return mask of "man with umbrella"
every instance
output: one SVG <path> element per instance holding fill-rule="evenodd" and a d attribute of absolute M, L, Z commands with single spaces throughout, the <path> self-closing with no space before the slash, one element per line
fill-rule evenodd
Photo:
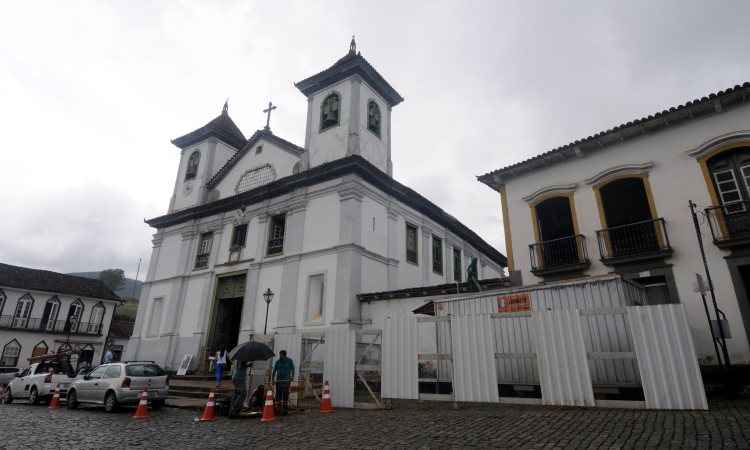
<path fill-rule="evenodd" d="M 273 351 L 265 344 L 259 342 L 251 341 L 240 344 L 229 353 L 229 358 L 237 362 L 232 379 L 234 386 L 234 391 L 231 402 L 229 413 L 230 417 L 237 417 L 242 408 L 247 391 L 247 369 L 253 361 L 261 361 L 266 360 L 274 356 Z"/>
<path fill-rule="evenodd" d="M 279 352 L 279 358 L 274 365 L 272 376 L 276 383 L 276 400 L 281 406 L 283 415 L 288 415 L 288 405 L 290 384 L 293 379 L 295 368 L 292 359 L 287 357 L 286 349 Z"/>

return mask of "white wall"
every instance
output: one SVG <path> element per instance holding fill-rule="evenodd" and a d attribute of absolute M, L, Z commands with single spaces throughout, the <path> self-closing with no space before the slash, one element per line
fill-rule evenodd
<path fill-rule="evenodd" d="M 235 164 L 219 183 L 215 188 L 219 193 L 219 198 L 226 198 L 237 194 L 236 188 L 240 178 L 248 171 L 263 166 L 270 163 L 276 174 L 276 180 L 291 175 L 294 164 L 301 160 L 298 156 L 291 152 L 283 149 L 264 138 L 262 138 L 247 152 Z M 256 154 L 258 147 L 262 146 L 262 150 L 260 154 Z M 219 167 L 214 172 L 218 171 Z"/>
<path fill-rule="evenodd" d="M 91 335 L 71 334 L 70 339 L 71 344 L 82 344 L 91 343 L 94 349 L 94 364 L 99 362 L 102 355 L 104 342 L 110 325 L 115 306 L 118 302 L 110 300 L 102 300 L 91 298 L 31 290 L 21 290 L 16 288 L 0 286 L 7 298 L 0 315 L 7 316 L 13 316 L 18 299 L 29 293 L 35 301 L 30 315 L 30 319 L 40 319 L 43 314 L 47 301 L 56 294 L 60 302 L 60 307 L 56 321 L 63 321 L 67 319 L 70 305 L 79 298 L 84 305 L 84 309 L 81 318 L 81 323 L 89 323 L 93 307 L 101 301 L 105 309 L 102 324 L 102 336 Z M 45 341 L 50 353 L 54 353 L 67 339 L 67 335 L 63 333 L 47 333 L 34 331 L 0 328 L 0 354 L 5 345 L 15 339 L 22 345 L 18 366 L 25 368 L 34 347 L 41 341 Z"/>
<path fill-rule="evenodd" d="M 351 79 L 349 78 L 333 85 L 313 95 L 311 104 L 312 112 L 308 150 L 310 158 L 310 167 L 314 167 L 346 156 L 348 142 L 350 114 Z M 335 91 L 340 95 L 340 121 L 338 126 L 331 127 L 320 133 L 321 104 L 328 95 Z"/>
<path fill-rule="evenodd" d="M 305 212 L 305 228 L 304 232 L 303 251 L 308 252 L 321 249 L 329 248 L 339 244 L 340 220 L 340 201 L 337 193 L 333 192 L 323 196 L 310 199 Z"/>
<path fill-rule="evenodd" d="M 360 141 L 360 152 L 362 156 L 385 173 L 388 173 L 388 142 L 390 130 L 388 126 L 390 122 L 388 117 L 390 112 L 386 102 L 366 83 L 362 81 L 360 96 L 360 124 L 358 133 Z M 381 133 L 379 137 L 368 129 L 367 125 L 368 111 L 368 103 L 370 100 L 375 101 L 380 108 L 381 116 Z"/>
<path fill-rule="evenodd" d="M 649 174 L 657 215 L 665 219 L 670 242 L 675 254 L 668 260 L 672 265 L 681 303 L 685 304 L 696 341 L 699 354 L 703 356 L 714 354 L 706 326 L 706 320 L 702 304 L 692 289 L 696 273 L 704 273 L 687 200 L 694 200 L 702 209 L 711 205 L 709 191 L 697 161 L 686 153 L 709 139 L 729 132 L 750 129 L 750 107 L 744 106 L 721 114 L 698 120 L 616 145 L 509 180 L 506 187 L 512 244 L 516 268 L 522 271 L 524 280 L 528 285 L 540 280 L 531 274 L 528 245 L 534 242 L 533 226 L 529 206 L 522 198 L 545 186 L 574 183 L 578 185 L 573 195 L 581 234 L 586 235 L 591 267 L 586 273 L 591 275 L 609 272 L 611 269 L 601 263 L 595 232 L 602 228 L 593 188 L 583 181 L 604 170 L 623 164 L 654 162 Z M 731 350 L 740 358 L 748 359 L 748 342 L 725 258 L 729 253 L 719 249 L 711 242 L 709 229 L 703 228 L 706 251 L 720 306 L 728 316 L 733 337 L 729 342 Z"/>

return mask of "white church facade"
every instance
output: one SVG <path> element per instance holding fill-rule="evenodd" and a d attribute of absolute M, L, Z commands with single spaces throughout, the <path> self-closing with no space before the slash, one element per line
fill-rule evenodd
<path fill-rule="evenodd" d="M 229 116 L 226 104 L 222 113 L 204 127 L 172 141 L 182 151 L 173 194 L 167 214 L 146 221 L 155 229 L 153 249 L 133 333 L 124 358 L 153 360 L 169 368 L 176 368 L 186 353 L 203 363 L 208 352 L 231 347 L 255 334 L 289 334 L 301 331 L 321 331 L 331 327 L 357 327 L 363 323 L 357 294 L 465 281 L 465 267 L 475 258 L 479 280 L 502 277 L 507 258 L 447 212 L 392 178 L 391 145 L 391 112 L 404 98 L 357 52 L 353 42 L 349 52 L 331 67 L 296 84 L 307 99 L 307 127 L 303 148 L 273 134 L 268 125 L 247 139 Z M 274 293 L 268 304 L 263 293 Z"/>

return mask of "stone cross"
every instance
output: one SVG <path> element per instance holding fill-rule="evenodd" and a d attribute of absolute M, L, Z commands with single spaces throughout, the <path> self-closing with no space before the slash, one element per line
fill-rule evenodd
<path fill-rule="evenodd" d="M 267 113 L 267 121 L 265 129 L 270 131 L 270 120 L 271 112 L 278 107 L 275 106 L 271 104 L 273 103 L 269 101 L 268 108 L 263 110 L 264 113 Z"/>

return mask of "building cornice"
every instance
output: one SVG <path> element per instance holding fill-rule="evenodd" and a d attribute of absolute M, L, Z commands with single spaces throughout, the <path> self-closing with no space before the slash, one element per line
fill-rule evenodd
<path fill-rule="evenodd" d="M 586 179 L 585 182 L 588 185 L 597 185 L 607 181 L 609 179 L 615 177 L 619 177 L 623 175 L 646 175 L 654 166 L 654 162 L 648 161 L 649 162 L 623 164 L 611 167 L 603 170 L 591 177 Z"/>
<path fill-rule="evenodd" d="M 160 229 L 215 215 L 242 207 L 261 203 L 317 184 L 351 175 L 355 175 L 382 192 L 425 216 L 430 220 L 452 232 L 480 252 L 484 253 L 499 265 L 506 266 L 506 257 L 452 216 L 413 190 L 395 180 L 358 155 L 352 155 L 310 169 L 301 173 L 285 177 L 260 187 L 229 197 L 155 218 L 146 221 L 150 226 Z"/>
<path fill-rule="evenodd" d="M 522 199 L 528 203 L 535 203 L 539 199 L 545 196 L 552 194 L 568 194 L 575 191 L 577 188 L 576 182 L 571 184 L 552 185 L 543 187 L 528 195 L 522 197 Z"/>
<path fill-rule="evenodd" d="M 739 130 L 712 138 L 704 142 L 687 152 L 688 156 L 700 160 L 712 153 L 716 148 L 723 147 L 734 144 L 740 144 L 750 142 L 750 130 Z"/>

